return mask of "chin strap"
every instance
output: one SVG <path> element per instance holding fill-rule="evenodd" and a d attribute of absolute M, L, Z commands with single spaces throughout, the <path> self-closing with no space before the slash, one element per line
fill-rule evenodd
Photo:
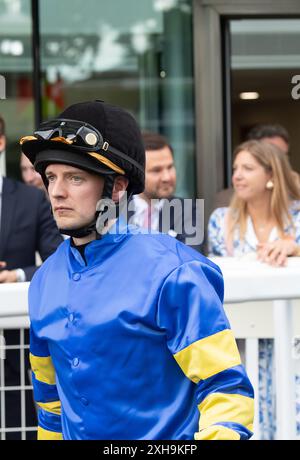
<path fill-rule="evenodd" d="M 107 224 L 108 218 L 101 219 L 101 215 L 106 215 L 109 207 L 109 203 L 111 203 L 115 174 L 111 174 L 104 177 L 105 178 L 104 186 L 101 199 L 98 203 L 94 218 L 92 222 L 86 226 L 74 229 L 67 229 L 59 228 L 60 233 L 67 235 L 71 237 L 80 238 L 86 237 L 95 231 L 96 233 L 96 239 L 102 239 L 102 231 L 106 224 Z M 119 214 L 119 204 L 116 204 L 116 218 Z"/>

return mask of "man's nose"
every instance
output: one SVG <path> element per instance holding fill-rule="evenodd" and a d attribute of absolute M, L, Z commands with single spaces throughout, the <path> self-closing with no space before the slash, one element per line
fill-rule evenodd
<path fill-rule="evenodd" d="M 64 181 L 61 179 L 57 178 L 55 181 L 55 182 L 49 184 L 48 190 L 50 195 L 55 198 L 63 198 L 67 196 L 67 188 Z"/>
<path fill-rule="evenodd" d="M 32 185 L 38 178 L 38 173 L 35 171 L 30 171 L 29 176 L 29 180 Z"/>
<path fill-rule="evenodd" d="M 169 169 L 165 169 L 162 171 L 162 175 L 161 177 L 163 181 L 169 181 L 171 177 L 171 171 L 167 170 Z"/>
<path fill-rule="evenodd" d="M 32 170 L 28 169 L 29 170 L 25 171 L 24 177 L 26 182 L 30 183 L 30 184 L 34 181 L 35 175 L 35 174 Z"/>

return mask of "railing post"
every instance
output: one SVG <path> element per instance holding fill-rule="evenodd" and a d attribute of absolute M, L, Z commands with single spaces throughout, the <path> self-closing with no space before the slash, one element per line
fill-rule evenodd
<path fill-rule="evenodd" d="M 245 364 L 247 373 L 250 380 L 253 386 L 254 390 L 254 395 L 255 411 L 253 432 L 254 432 L 252 440 L 260 440 L 259 413 L 259 347 L 257 338 L 247 338 L 245 341 Z"/>
<path fill-rule="evenodd" d="M 292 315 L 292 303 L 288 300 L 275 300 L 273 303 L 273 309 L 275 352 L 276 394 L 276 424 L 277 428 L 276 435 L 276 439 L 281 440 L 294 440 L 296 437 L 296 419 L 295 396 L 295 372 L 292 354 L 292 336 L 293 332 Z"/>

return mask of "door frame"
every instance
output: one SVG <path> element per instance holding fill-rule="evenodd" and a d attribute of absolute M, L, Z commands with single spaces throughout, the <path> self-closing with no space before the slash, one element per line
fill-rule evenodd
<path fill-rule="evenodd" d="M 299 0 L 241 0 L 193 0 L 194 65 L 195 97 L 195 115 L 196 175 L 197 197 L 205 199 L 205 224 L 214 206 L 215 196 L 226 184 L 225 178 L 231 165 L 231 152 L 226 161 L 226 152 L 231 146 L 230 136 L 226 138 L 225 133 L 231 125 L 229 108 L 225 105 L 226 95 L 230 90 L 223 71 L 223 60 L 222 22 L 229 19 L 272 18 L 291 18 L 300 16 L 300 4 Z"/>

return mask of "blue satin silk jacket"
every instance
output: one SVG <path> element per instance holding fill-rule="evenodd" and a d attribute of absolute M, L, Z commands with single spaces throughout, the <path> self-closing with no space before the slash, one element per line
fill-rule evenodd
<path fill-rule="evenodd" d="M 35 274 L 29 289 L 31 332 L 30 354 L 35 399 L 39 407 L 38 439 L 174 440 L 211 439 L 247 439 L 252 435 L 253 409 L 253 390 L 240 359 L 235 340 L 222 306 L 223 294 L 223 280 L 219 268 L 200 254 L 169 236 L 161 234 L 142 234 L 136 227 L 130 228 L 119 220 L 105 236 L 88 244 L 85 250 L 86 263 L 76 248 L 70 244 L 70 239 L 64 241 Z"/>

